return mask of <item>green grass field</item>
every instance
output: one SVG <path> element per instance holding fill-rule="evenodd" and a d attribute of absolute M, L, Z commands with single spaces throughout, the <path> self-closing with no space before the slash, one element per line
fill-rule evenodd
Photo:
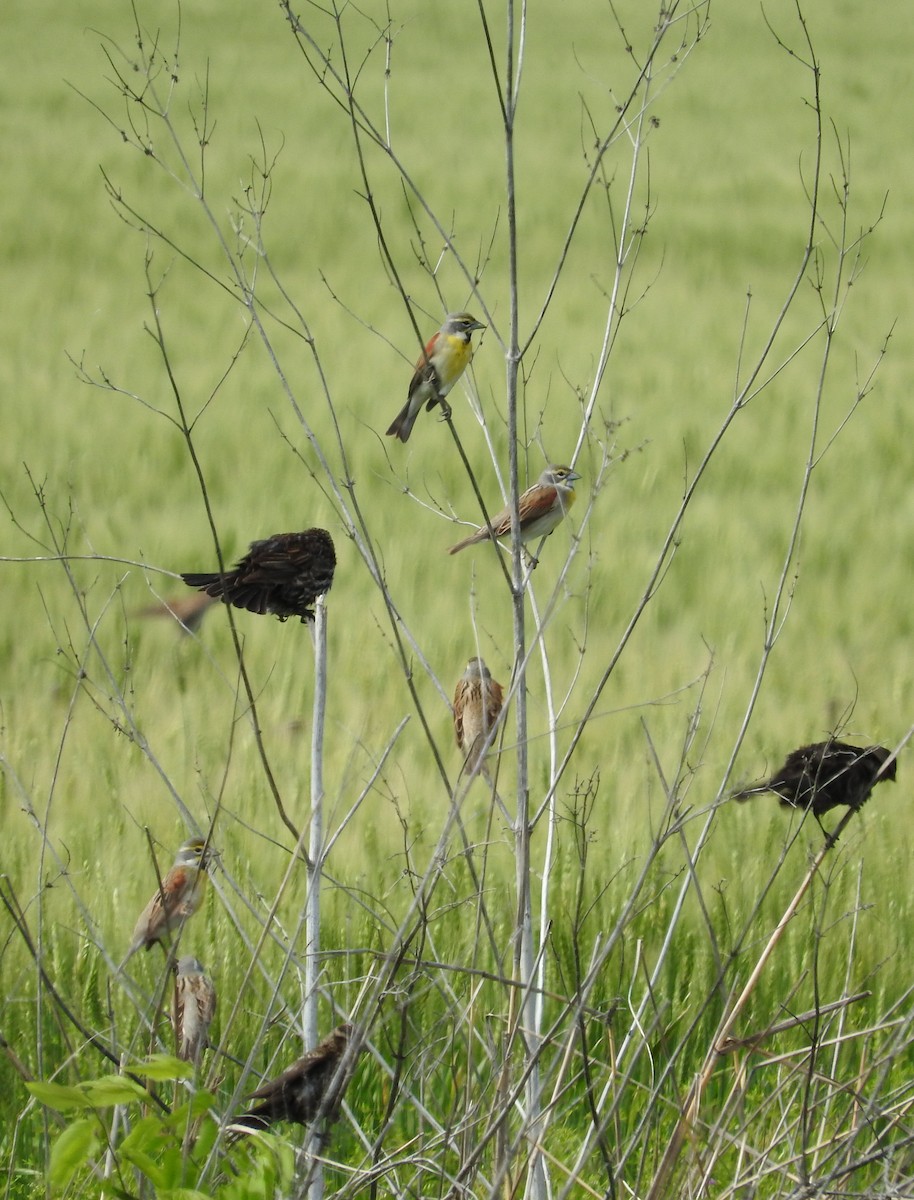
<path fill-rule="evenodd" d="M 326 861 L 322 1027 L 354 1011 L 370 1036 L 331 1145 L 330 1191 L 383 1195 L 507 1194 L 525 1183 L 527 1132 L 510 1090 L 522 1076 L 513 970 L 517 842 L 481 782 L 471 788 L 457 829 L 438 847 L 452 801 L 435 760 L 458 778 L 449 699 L 467 658 L 479 652 L 506 685 L 514 662 L 511 598 L 490 546 L 452 558 L 444 552 L 480 514 L 446 424 L 423 412 L 406 447 L 382 436 L 402 403 L 418 344 L 369 213 L 349 116 L 310 69 L 279 6 L 198 4 L 179 10 L 140 6 L 141 46 L 128 8 L 93 2 L 62 11 L 40 0 L 8 12 L 0 100 L 7 178 L 0 195 L 7 300 L 0 382 L 4 395 L 0 753 L 4 826 L 3 1089 L 9 1195 L 42 1193 L 54 1123 L 27 1095 L 22 1076 L 72 1083 L 114 1070 L 85 1040 L 86 1029 L 127 1057 L 149 1050 L 158 954 L 134 961 L 135 987 L 114 975 L 139 909 L 156 887 L 146 828 L 165 867 L 186 833 L 183 806 L 221 851 L 213 895 L 187 934 L 220 988 L 219 1038 L 253 1073 L 221 1061 L 208 1079 L 220 1114 L 300 1051 L 303 876 L 288 869 L 292 844 L 265 779 L 225 612 L 213 610 L 194 639 L 137 611 L 183 589 L 174 573 L 217 566 L 201 485 L 177 419 L 179 394 L 226 559 L 267 533 L 322 525 L 335 537 L 339 567 L 328 599 L 329 677 L 325 742 L 326 829 L 341 832 Z M 701 14 L 677 13 L 657 60 L 644 121 L 609 147 L 543 320 L 520 365 L 521 486 L 575 451 L 609 316 L 618 236 L 630 247 L 608 363 L 576 464 L 583 477 L 573 515 L 545 544 L 530 588 L 547 621 L 528 670 L 530 811 L 536 813 L 569 746 L 550 835 L 545 815 L 531 835 L 534 940 L 543 952 L 544 1145 L 555 1194 L 784 1195 L 809 1180 L 829 1194 L 901 1194 L 914 1175 L 905 1120 L 912 1061 L 906 947 L 914 912 L 902 881 L 911 849 L 908 755 L 831 851 L 743 1010 L 734 1037 L 865 991 L 870 996 L 719 1061 L 671 1180 L 659 1165 L 726 1006 L 740 991 L 823 839 L 766 800 L 713 804 L 777 766 L 790 748 L 831 734 L 897 747 L 911 726 L 907 585 L 912 503 L 903 446 L 910 356 L 907 264 L 914 245 L 904 87 L 913 48 L 900 6 L 803 5 L 821 74 L 822 172 L 812 259 L 781 322 L 809 235 L 816 138 L 813 77 L 796 8 L 777 6 L 717 5 L 693 46 Z M 510 295 L 504 131 L 477 9 L 411 2 L 384 13 L 345 9 L 342 41 L 365 117 L 389 132 L 391 155 L 366 142 L 364 163 L 388 248 L 423 334 L 463 307 L 488 321 L 471 373 L 491 443 L 457 385 L 455 426 L 491 512 L 503 504 L 488 445 L 508 478 L 506 364 Z M 574 0 L 529 15 L 515 142 L 520 345 L 534 329 L 595 150 L 625 107 L 658 19 L 635 2 L 613 10 Z M 270 769 L 294 826 L 309 820 L 313 658 L 306 628 L 240 613 L 236 618 Z M 689 502 L 658 586 L 626 638 L 687 488 L 759 362 L 751 399 L 731 418 Z M 120 95 L 117 73 L 152 103 L 140 62 L 157 45 L 168 66 L 154 80 L 170 126 Z M 498 789 L 514 812 L 518 761 L 513 711 L 505 724 Z M 349 525 L 358 510 L 401 623 L 396 628 Z M 301 15 L 340 70 L 339 34 L 316 8 Z M 267 350 L 232 279 L 237 262 L 253 282 Z M 777 636 L 747 722 L 782 574 Z M 495 59 L 503 69 L 505 14 L 489 5 Z M 181 1183 L 215 1194 L 213 1163 Z M 81 1021 L 81 1033 L 48 994 L 50 981 Z M 620 225 L 637 143 L 631 222 Z M 152 287 L 170 369 L 155 342 Z M 404 958 L 373 992 L 401 938 Z M 486 1118 L 506 1113 L 490 1143 Z"/>

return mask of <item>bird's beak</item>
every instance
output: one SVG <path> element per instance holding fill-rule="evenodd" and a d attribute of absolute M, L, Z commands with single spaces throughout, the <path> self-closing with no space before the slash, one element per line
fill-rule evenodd
<path fill-rule="evenodd" d="M 583 477 L 580 474 L 572 470 L 566 478 L 566 482 L 574 482 L 579 480 Z"/>
<path fill-rule="evenodd" d="M 483 323 L 479 322 L 478 320 L 474 320 L 474 321 L 470 328 L 471 332 L 477 329 L 485 329 L 487 326 Z"/>

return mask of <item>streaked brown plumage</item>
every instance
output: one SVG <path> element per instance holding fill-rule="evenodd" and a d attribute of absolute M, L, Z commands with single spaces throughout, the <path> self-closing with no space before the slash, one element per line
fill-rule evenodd
<path fill-rule="evenodd" d="M 493 679 L 483 659 L 475 656 L 469 660 L 464 673 L 457 684 L 454 697 L 453 712 L 456 738 L 458 746 L 464 755 L 466 773 L 471 776 L 481 772 L 488 779 L 484 750 L 503 707 L 503 687 Z"/>
<path fill-rule="evenodd" d="M 207 612 L 217 600 L 205 592 L 194 595 L 167 598 L 159 603 L 137 610 L 136 616 L 146 618 L 167 617 L 176 621 L 184 634 L 197 632 Z"/>
<path fill-rule="evenodd" d="M 334 1095 L 328 1098 L 328 1089 L 353 1033 L 353 1025 L 346 1023 L 339 1026 L 321 1042 L 276 1078 L 264 1084 L 250 1095 L 252 1099 L 261 1101 L 235 1120 L 234 1125 L 256 1130 L 267 1129 L 274 1121 L 286 1121 L 303 1125 L 311 1125 L 329 1098 L 331 1110 L 336 1107 L 348 1083 L 354 1063 L 350 1067 L 349 1075 L 334 1090 Z"/>
<path fill-rule="evenodd" d="M 811 810 L 817 818 L 831 809 L 844 805 L 858 810 L 868 798 L 875 784 L 884 780 L 895 780 L 897 763 L 892 761 L 878 780 L 877 773 L 892 753 L 882 746 L 858 747 L 832 740 L 808 745 L 791 752 L 780 770 L 765 782 L 743 789 L 733 794 L 740 801 L 770 791 L 777 795 L 782 806 Z"/>
<path fill-rule="evenodd" d="M 215 988 L 199 960 L 192 956 L 182 956 L 175 965 L 175 982 L 172 1007 L 172 1019 L 175 1032 L 178 1056 L 197 1065 L 208 1042 L 208 1032 L 215 1013 L 217 998 Z"/>
<path fill-rule="evenodd" d="M 210 855 L 204 838 L 195 838 L 181 845 L 173 865 L 161 881 L 161 889 L 156 891 L 136 921 L 131 945 L 121 967 L 141 948 L 148 950 L 156 943 L 160 943 L 172 932 L 198 911 L 203 899 L 208 878 L 206 869 L 209 863 Z"/>
<path fill-rule="evenodd" d="M 575 500 L 574 482 L 582 477 L 568 466 L 552 465 L 544 470 L 537 482 L 519 496 L 518 509 L 521 543 L 525 545 L 535 542 L 551 533 L 564 518 Z M 485 541 L 491 537 L 500 538 L 511 534 L 511 509 L 507 506 L 491 518 L 490 526 L 484 526 L 448 549 L 452 556 L 469 546 Z"/>
<path fill-rule="evenodd" d="M 248 553 L 231 569 L 223 573 L 188 573 L 182 575 L 184 582 L 226 603 L 255 613 L 277 615 L 281 621 L 298 616 L 303 623 L 314 619 L 313 606 L 317 598 L 328 591 L 333 581 L 336 559 L 333 542 L 329 533 L 323 529 L 313 528 L 301 532 L 281 533 L 252 543 Z"/>

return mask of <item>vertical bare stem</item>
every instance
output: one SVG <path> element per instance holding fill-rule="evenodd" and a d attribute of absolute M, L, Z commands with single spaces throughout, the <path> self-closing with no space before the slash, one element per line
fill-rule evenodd
<path fill-rule="evenodd" d="M 323 744 L 326 702 L 327 670 L 327 627 L 325 599 L 322 595 L 315 604 L 315 620 L 313 628 L 315 679 L 312 724 L 311 763 L 311 806 L 305 923 L 306 954 L 305 959 L 305 998 L 303 1008 L 303 1032 L 306 1045 L 313 1048 L 318 1042 L 318 1015 L 320 960 L 320 889 L 324 852 L 323 809 Z M 311 1170 L 311 1179 L 308 1195 L 311 1200 L 321 1200 L 324 1188 L 324 1175 L 321 1163 L 315 1158 Z M 309 1140 L 310 1147 L 316 1150 L 320 1144 L 319 1133 L 314 1130 Z"/>
<path fill-rule="evenodd" d="M 538 1009 L 531 985 L 534 969 L 534 941 L 531 894 L 531 841 L 527 738 L 525 605 L 524 568 L 519 527 L 518 397 L 517 390 L 519 362 L 518 259 L 514 132 L 522 64 L 514 55 L 515 37 L 522 48 L 526 10 L 522 4 L 519 20 L 512 0 L 506 4 L 507 25 L 504 116 L 510 323 L 506 360 L 510 495 L 512 514 L 512 582 L 514 657 L 518 675 L 515 700 L 517 781 L 517 793 L 514 835 L 516 858 L 516 904 L 514 969 L 522 998 L 519 1019 L 524 1055 L 526 1126 L 531 1147 L 525 1195 L 540 1200 L 548 1194 L 542 1157 L 535 1148 L 540 1103 Z"/>

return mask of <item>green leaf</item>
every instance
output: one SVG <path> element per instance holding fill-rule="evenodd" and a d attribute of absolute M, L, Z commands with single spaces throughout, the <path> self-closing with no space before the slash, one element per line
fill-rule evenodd
<path fill-rule="evenodd" d="M 82 1086 L 87 1099 L 92 1106 L 98 1108 L 129 1103 L 138 1099 L 143 1100 L 150 1098 L 144 1088 L 133 1080 L 121 1075 L 109 1075 L 86 1083 Z"/>
<path fill-rule="evenodd" d="M 191 1126 L 195 1126 L 196 1134 L 196 1142 L 199 1147 L 200 1138 L 206 1138 L 208 1142 L 217 1136 L 220 1128 L 220 1119 L 214 1111 L 216 1104 L 216 1099 L 212 1093 L 205 1091 L 200 1091 L 189 1096 L 187 1102 L 173 1108 L 171 1114 L 164 1119 L 179 1139 L 183 1139 L 185 1133 Z"/>
<path fill-rule="evenodd" d="M 84 1110 L 92 1107 L 81 1088 L 39 1081 L 26 1083 L 26 1087 L 35 1098 L 48 1107 L 61 1111 L 67 1111 L 71 1109 L 80 1109 Z"/>
<path fill-rule="evenodd" d="M 193 1118 L 209 1115 L 216 1105 L 216 1098 L 214 1094 L 205 1090 L 199 1090 L 190 1098 L 190 1116 Z M 184 1105 L 180 1110 L 173 1111 L 185 1113 L 186 1109 Z"/>
<path fill-rule="evenodd" d="M 172 1055 L 164 1054 L 155 1054 L 144 1060 L 130 1064 L 126 1069 L 135 1074 L 157 1081 L 164 1081 L 176 1079 L 192 1079 L 194 1074 L 194 1069 L 192 1064 Z"/>
<path fill-rule="evenodd" d="M 135 1121 L 131 1130 L 123 1139 L 119 1148 L 121 1156 L 144 1174 L 157 1190 L 167 1184 L 168 1180 L 167 1174 L 162 1167 L 163 1158 L 168 1148 L 174 1146 L 174 1137 L 168 1125 L 169 1118 L 156 1113 Z"/>
<path fill-rule="evenodd" d="M 204 1114 L 197 1114 L 197 1103 L 200 1099 L 199 1094 L 194 1100 L 193 1110 L 196 1115 L 202 1116 L 196 1127 L 197 1133 L 194 1149 L 194 1155 L 197 1161 L 205 1161 L 211 1150 L 220 1132 L 220 1122 L 210 1114 L 208 1104 Z"/>
<path fill-rule="evenodd" d="M 161 1189 L 158 1190 L 158 1200 L 212 1200 L 211 1193 L 205 1193 L 189 1188 L 182 1188 Z"/>
<path fill-rule="evenodd" d="M 97 1123 L 94 1118 L 88 1117 L 71 1122 L 56 1140 L 51 1152 L 49 1172 L 49 1180 L 52 1188 L 63 1189 L 67 1187 L 76 1173 L 96 1151 L 98 1144 Z"/>
<path fill-rule="evenodd" d="M 294 1175 L 295 1153 L 291 1145 L 277 1136 L 266 1134 L 243 1138 L 230 1147 L 235 1174 L 226 1178 L 218 1192 L 219 1200 L 271 1200 L 276 1194 L 287 1194 Z"/>
<path fill-rule="evenodd" d="M 121 1156 L 143 1174 L 158 1192 L 165 1179 L 165 1174 L 161 1167 L 159 1158 L 156 1154 L 150 1153 L 139 1146 L 122 1144 L 120 1151 Z"/>
<path fill-rule="evenodd" d="M 127 1154 L 150 1155 L 157 1156 L 161 1151 L 163 1139 L 166 1135 L 163 1125 L 163 1118 L 158 1114 L 141 1118 L 133 1122 L 130 1132 L 122 1139 L 120 1146 L 121 1152 Z"/>
<path fill-rule="evenodd" d="M 187 1178 L 188 1166 L 185 1154 L 181 1146 L 177 1145 L 170 1145 L 164 1150 L 160 1160 L 162 1171 L 162 1177 L 157 1189 L 159 1194 L 176 1189 L 180 1190 L 181 1183 Z"/>

